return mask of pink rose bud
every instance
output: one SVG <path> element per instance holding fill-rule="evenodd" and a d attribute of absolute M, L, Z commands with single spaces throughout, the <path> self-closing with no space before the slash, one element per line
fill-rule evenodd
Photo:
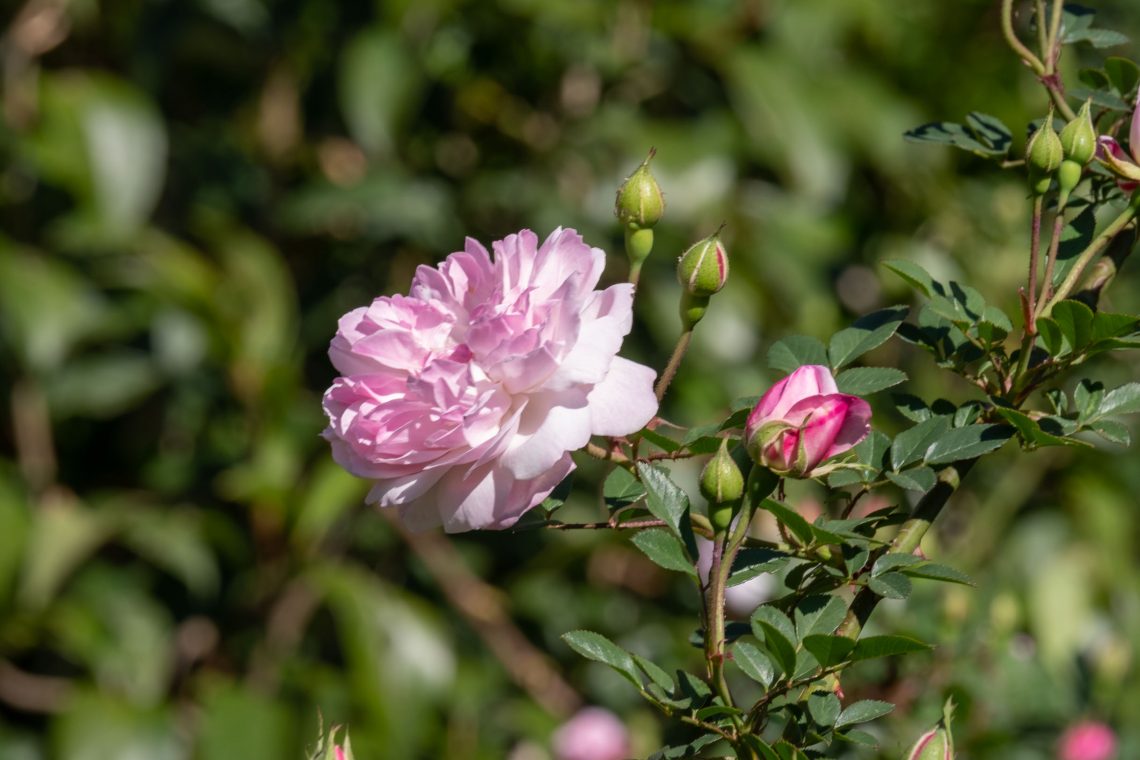
<path fill-rule="evenodd" d="M 1117 741 L 1115 734 L 1107 725 L 1096 721 L 1087 720 L 1072 725 L 1063 733 L 1058 743 L 1058 760 L 1111 760 L 1116 757 Z"/>
<path fill-rule="evenodd" d="M 333 458 L 351 473 L 374 482 L 366 501 L 396 510 L 412 531 L 443 525 L 448 532 L 507 528 L 540 502 L 575 468 L 571 453 L 586 446 L 592 436 L 624 436 L 640 430 L 655 415 L 654 370 L 617 356 L 632 323 L 633 285 L 623 283 L 596 290 L 605 265 L 605 252 L 587 245 L 574 230 L 557 229 L 543 243 L 527 229 L 494 244 L 494 257 L 474 239 L 435 267 L 419 266 L 408 296 L 383 296 L 341 318 L 329 355 L 339 374 L 323 397 L 329 424 L 323 435 L 331 443 Z"/>
<path fill-rule="evenodd" d="M 936 726 L 922 735 L 911 749 L 907 756 L 907 760 L 954 760 L 953 738 L 950 730 L 954 708 L 953 702 L 948 700 L 944 705 L 942 718 Z"/>
<path fill-rule="evenodd" d="M 339 745 L 335 747 L 335 760 L 346 760 L 345 750 Z"/>
<path fill-rule="evenodd" d="M 804 365 L 775 385 L 763 396 L 748 418 L 745 430 L 745 439 L 748 451 L 756 462 L 782 476 L 798 478 L 814 477 L 813 471 L 825 460 L 848 451 L 866 437 L 870 429 L 871 408 L 867 402 L 856 396 L 839 393 L 829 368 L 817 365 Z"/>
<path fill-rule="evenodd" d="M 690 295 L 700 297 L 712 296 L 724 287 L 729 273 L 729 266 L 727 253 L 720 239 L 719 231 L 693 245 L 679 258 L 677 272 L 678 280 Z"/>
<path fill-rule="evenodd" d="M 587 707 L 580 711 L 554 733 L 552 740 L 552 746 L 556 760 L 627 760 L 631 755 L 628 732 L 620 720 L 610 711 L 597 707 Z"/>

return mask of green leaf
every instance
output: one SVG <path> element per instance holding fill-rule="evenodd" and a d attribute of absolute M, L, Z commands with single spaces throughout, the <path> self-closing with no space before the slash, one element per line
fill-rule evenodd
<path fill-rule="evenodd" d="M 975 585 L 971 578 L 966 574 L 954 568 L 947 566 L 930 562 L 923 562 L 918 564 L 902 568 L 901 572 L 911 577 L 948 582 L 971 586 Z"/>
<path fill-rule="evenodd" d="M 822 342 L 815 338 L 806 336 L 791 336 L 777 342 L 770 348 L 767 356 L 769 367 L 789 373 L 803 365 L 828 365 L 828 353 Z"/>
<path fill-rule="evenodd" d="M 733 645 L 733 660 L 742 672 L 747 676 L 767 688 L 771 686 L 775 678 L 775 670 L 772 661 L 761 651 L 756 647 L 746 642 L 738 642 Z"/>
<path fill-rule="evenodd" d="M 1125 97 L 1130 97 L 1137 91 L 1137 85 L 1140 81 L 1140 67 L 1128 58 L 1112 56 L 1104 60 L 1103 67 L 1107 78 L 1117 93 Z"/>
<path fill-rule="evenodd" d="M 810 523 L 803 517 L 787 506 L 772 499 L 766 499 L 760 504 L 760 508 L 772 513 L 778 521 L 791 531 L 803 544 L 807 545 L 812 543 L 814 536 Z"/>
<path fill-rule="evenodd" d="M 758 638 L 763 638 L 763 633 L 756 627 L 758 622 L 763 622 L 775 628 L 788 642 L 796 642 L 796 636 L 794 624 L 785 614 L 771 606 L 761 606 L 754 611 L 751 617 L 753 632 Z"/>
<path fill-rule="evenodd" d="M 962 149 L 983 157 L 995 157 L 1005 155 L 1009 150 L 1013 138 L 1007 127 L 994 117 L 974 111 L 967 119 L 968 124 L 964 125 L 952 122 L 934 122 L 921 125 L 904 133 L 904 139 L 913 142 L 923 142 L 948 145 Z"/>
<path fill-rule="evenodd" d="M 842 393 L 861 396 L 869 395 L 897 385 L 904 382 L 908 379 L 906 374 L 902 371 L 894 368 L 870 367 L 860 367 L 845 370 L 836 377 L 837 389 Z"/>
<path fill-rule="evenodd" d="M 1055 305 L 1051 313 L 1051 318 L 1057 325 L 1069 346 L 1074 353 L 1079 353 L 1089 344 L 1093 337 L 1093 326 L 1094 316 L 1092 311 L 1084 304 L 1078 301 L 1066 300 Z"/>
<path fill-rule="evenodd" d="M 875 562 L 871 574 L 873 578 L 895 570 L 922 562 L 922 560 L 912 554 L 894 553 L 889 553 L 882 556 Z"/>
<path fill-rule="evenodd" d="M 641 436 L 646 440 L 668 453 L 672 453 L 681 449 L 682 445 L 678 442 L 656 431 L 646 428 L 641 431 Z"/>
<path fill-rule="evenodd" d="M 920 423 L 897 435 L 893 442 L 890 452 L 891 466 L 894 470 L 899 470 L 907 465 L 922 460 L 928 449 L 950 429 L 950 420 L 943 416 L 937 416 Z"/>
<path fill-rule="evenodd" d="M 936 473 L 932 468 L 923 466 L 906 470 L 902 472 L 895 472 L 889 471 L 885 473 L 886 478 L 905 490 L 915 491 L 924 493 L 934 487 L 937 479 Z"/>
<path fill-rule="evenodd" d="M 896 331 L 910 310 L 904 306 L 895 306 L 868 314 L 856 320 L 851 327 L 841 330 L 832 337 L 828 349 L 828 357 L 833 368 L 838 369 L 853 361 L 869 351 L 885 343 Z"/>
<path fill-rule="evenodd" d="M 1052 434 L 1042 429 L 1039 423 L 1020 411 L 1002 407 L 998 407 L 997 412 L 1015 427 L 1027 448 L 1032 449 L 1051 446 L 1079 446 L 1086 445 L 1085 442 Z"/>
<path fill-rule="evenodd" d="M 1119 387 L 1106 393 L 1097 412 L 1099 416 L 1126 414 L 1140 412 L 1140 383 L 1132 382 Z"/>
<path fill-rule="evenodd" d="M 688 496 L 673 482 L 666 470 L 640 461 L 637 465 L 638 472 L 647 490 L 647 507 L 650 513 L 670 526 L 676 534 L 681 535 L 681 521 L 689 506 Z"/>
<path fill-rule="evenodd" d="M 831 635 L 813 635 L 805 636 L 802 643 L 804 647 L 819 663 L 823 667 L 829 667 L 843 662 L 854 648 L 855 642 L 847 637 Z"/>
<path fill-rule="evenodd" d="M 911 581 L 905 575 L 895 572 L 888 572 L 878 576 L 872 576 L 868 582 L 868 587 L 873 591 L 883 597 L 895 599 L 905 599 L 910 595 L 912 588 Z"/>
<path fill-rule="evenodd" d="M 812 719 L 817 725 L 828 728 L 834 725 L 841 711 L 841 704 L 839 698 L 832 692 L 817 692 L 810 695 L 808 699 L 808 711 Z"/>
<path fill-rule="evenodd" d="M 1098 420 L 1089 425 L 1093 430 L 1109 442 L 1126 446 L 1130 445 L 1131 437 L 1128 427 L 1122 423 L 1114 420 Z"/>
<path fill-rule="evenodd" d="M 638 688 L 642 688 L 642 681 L 636 665 L 631 655 L 603 635 L 587 630 L 577 630 L 563 634 L 561 638 L 577 653 L 588 659 L 605 664 L 624 676 Z"/>
<path fill-rule="evenodd" d="M 835 728 L 867 722 L 888 714 L 894 709 L 894 705 L 888 702 L 876 700 L 863 700 L 853 703 L 843 710 L 835 722 Z"/>
<path fill-rule="evenodd" d="M 816 595 L 807 597 L 798 603 L 794 611 L 795 625 L 797 638 L 803 639 L 810 635 L 832 634 L 842 622 L 847 612 L 847 607 L 843 600 L 837 596 L 827 595 Z"/>
<path fill-rule="evenodd" d="M 930 274 L 922 267 L 909 261 L 903 260 L 884 261 L 884 266 L 891 270 L 928 298 L 933 297 L 936 293 L 934 287 L 934 281 Z"/>
<path fill-rule="evenodd" d="M 856 642 L 849 658 L 853 661 L 858 661 L 910 653 L 913 652 L 929 650 L 931 646 L 912 638 L 899 635 L 882 635 L 865 637 Z"/>
<path fill-rule="evenodd" d="M 607 477 L 603 486 L 603 496 L 608 507 L 613 510 L 633 504 L 646 496 L 646 489 L 644 484 L 637 479 L 634 475 L 624 468 L 615 468 Z"/>
<path fill-rule="evenodd" d="M 1012 430 L 1006 426 L 990 424 L 980 424 L 950 430 L 931 445 L 925 454 L 925 462 L 932 465 L 947 464 L 958 461 L 977 457 L 1000 448 L 1012 434 Z"/>
<path fill-rule="evenodd" d="M 684 548 L 677 536 L 663 528 L 653 528 L 635 533 L 631 541 L 651 560 L 658 565 L 666 569 L 686 573 L 697 578 L 697 572 L 692 562 L 687 556 Z"/>
<path fill-rule="evenodd" d="M 733 565 L 733 570 L 727 581 L 727 586 L 731 587 L 747 581 L 763 573 L 777 571 L 790 561 L 791 557 L 773 550 L 761 548 L 749 548 L 739 551 Z"/>
<path fill-rule="evenodd" d="M 796 652 L 793 643 L 775 627 L 767 622 L 761 621 L 757 624 L 754 617 L 754 627 L 758 627 L 763 636 L 764 642 L 767 649 L 772 655 L 783 673 L 789 676 L 794 674 L 796 666 Z"/>
<path fill-rule="evenodd" d="M 634 653 L 630 653 L 637 666 L 646 674 L 652 682 L 669 693 L 675 689 L 675 684 L 671 676 L 663 669 L 651 661 Z"/>
<path fill-rule="evenodd" d="M 1096 342 L 1133 335 L 1140 330 L 1140 319 L 1132 315 L 1101 312 L 1097 312 L 1094 316 L 1092 331 L 1092 340 Z"/>

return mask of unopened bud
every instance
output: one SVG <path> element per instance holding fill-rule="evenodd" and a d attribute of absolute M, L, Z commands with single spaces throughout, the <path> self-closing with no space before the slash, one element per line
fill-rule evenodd
<path fill-rule="evenodd" d="M 706 297 L 711 296 L 724 288 L 729 272 L 727 252 L 719 238 L 719 231 L 693 245 L 679 258 L 677 272 L 678 280 L 691 295 Z"/>
<path fill-rule="evenodd" d="M 907 755 L 907 760 L 953 760 L 954 755 L 952 735 L 950 729 L 950 724 L 953 712 L 953 701 L 948 701 L 943 709 L 943 717 L 939 724 L 925 733 L 920 737 Z"/>
<path fill-rule="evenodd" d="M 728 450 L 728 439 L 722 439 L 721 445 L 717 453 L 711 458 L 702 471 L 699 485 L 700 491 L 709 504 L 709 517 L 715 528 L 721 530 L 729 528 L 735 507 L 740 503 L 744 489 L 744 478 L 739 468 Z"/>
<path fill-rule="evenodd" d="M 1097 134 L 1090 113 L 1091 100 L 1084 103 L 1077 116 L 1068 123 L 1062 130 L 1059 137 L 1061 142 L 1065 158 L 1082 166 L 1088 164 L 1096 154 Z"/>
<path fill-rule="evenodd" d="M 618 190 L 615 203 L 615 215 L 622 224 L 644 229 L 654 226 L 662 217 L 665 206 L 664 197 L 656 180 L 649 169 L 649 165 L 656 153 L 655 149 L 651 149 L 647 157 L 637 169 L 625 180 Z"/>
<path fill-rule="evenodd" d="M 1030 137 L 1026 147 L 1026 158 L 1031 189 L 1037 196 L 1046 193 L 1051 181 L 1051 176 L 1060 166 L 1064 157 L 1064 151 L 1059 137 L 1053 127 L 1053 111 L 1051 107 L 1049 113 L 1039 129 Z"/>

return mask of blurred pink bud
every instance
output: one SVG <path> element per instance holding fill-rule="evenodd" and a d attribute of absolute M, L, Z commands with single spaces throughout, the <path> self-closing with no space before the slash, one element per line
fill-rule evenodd
<path fill-rule="evenodd" d="M 806 365 L 800 367 L 766 392 L 748 418 L 745 434 L 748 450 L 755 461 L 780 475 L 799 478 L 812 477 L 816 468 L 825 460 L 849 450 L 868 435 L 871 407 L 860 397 L 839 393 L 829 368 L 817 365 Z"/>
<path fill-rule="evenodd" d="M 346 760 L 345 750 L 339 745 L 335 747 L 335 756 L 336 760 Z"/>
<path fill-rule="evenodd" d="M 1097 721 L 1085 720 L 1070 726 L 1062 735 L 1058 743 L 1058 760 L 1110 760 L 1116 756 L 1117 742 L 1114 732 L 1106 725 Z"/>
<path fill-rule="evenodd" d="M 556 760 L 626 760 L 631 754 L 628 732 L 620 720 L 608 710 L 597 707 L 588 707 L 581 710 L 553 734 L 552 746 Z"/>

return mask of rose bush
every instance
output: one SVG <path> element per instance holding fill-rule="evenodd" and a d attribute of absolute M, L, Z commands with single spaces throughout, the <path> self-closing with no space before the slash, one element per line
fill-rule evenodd
<path fill-rule="evenodd" d="M 583 448 L 593 435 L 621 436 L 640 430 L 657 412 L 652 369 L 616 356 L 632 322 L 633 285 L 624 283 L 596 290 L 605 262 L 605 252 L 587 245 L 573 229 L 557 229 L 541 244 L 529 229 L 493 243 L 494 258 L 474 239 L 435 267 L 419 267 L 408 296 L 382 296 L 342 317 L 328 353 L 340 375 L 323 396 L 329 425 L 325 432 L 337 461 L 353 474 L 375 481 L 367 500 L 382 507 L 396 507 L 408 527 L 419 531 L 442 524 L 448 532 L 509 527 L 544 498 L 574 467 L 570 452 Z"/>
<path fill-rule="evenodd" d="M 829 368 L 816 365 L 806 365 L 800 367 L 767 391 L 750 414 L 746 425 L 745 436 L 750 453 L 757 462 L 779 474 L 794 477 L 810 477 L 822 461 L 850 450 L 868 434 L 871 412 L 869 404 L 859 397 L 840 393 Z"/>

